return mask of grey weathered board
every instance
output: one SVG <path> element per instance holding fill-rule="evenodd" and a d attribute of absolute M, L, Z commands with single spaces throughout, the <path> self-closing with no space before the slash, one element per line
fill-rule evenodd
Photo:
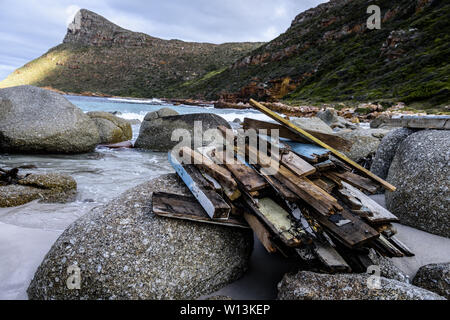
<path fill-rule="evenodd" d="M 450 130 L 450 116 L 404 116 L 404 117 L 385 120 L 384 123 L 389 126 L 398 127 L 402 127 L 416 129 L 429 129 L 446 130 Z"/>
<path fill-rule="evenodd" d="M 319 260 L 332 272 L 350 272 L 351 268 L 338 252 L 331 245 L 315 242 L 315 247 L 314 251 Z"/>
<path fill-rule="evenodd" d="M 155 214 L 161 216 L 169 218 L 193 221 L 202 223 L 219 225 L 242 228 L 249 228 L 248 224 L 244 221 L 236 217 L 231 217 L 227 220 L 212 220 L 194 197 L 161 192 L 153 193 L 152 207 Z"/>

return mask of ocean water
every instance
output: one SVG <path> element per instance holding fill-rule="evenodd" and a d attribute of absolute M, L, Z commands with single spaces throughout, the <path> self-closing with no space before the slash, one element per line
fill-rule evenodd
<path fill-rule="evenodd" d="M 77 180 L 78 190 L 76 201 L 68 204 L 45 204 L 35 201 L 19 207 L 11 208 L 0 208 L 0 299 L 27 299 L 26 290 L 39 264 L 58 237 L 70 224 L 93 208 L 104 204 L 129 189 L 164 174 L 174 172 L 167 160 L 167 154 L 129 149 L 120 150 L 98 149 L 93 153 L 78 155 L 0 155 L 0 167 L 9 168 L 33 164 L 37 169 L 20 171 L 23 173 L 39 173 L 56 172 L 70 175 Z M 231 122 L 238 118 L 242 120 L 246 117 L 263 120 L 269 120 L 265 115 L 253 110 L 236 110 L 216 109 L 212 107 L 187 106 L 183 105 L 175 106 L 156 99 L 143 100 L 66 96 L 70 101 L 85 112 L 94 111 L 120 112 L 119 116 L 128 119 L 138 119 L 142 121 L 147 113 L 169 106 L 181 114 L 200 113 L 216 113 Z M 133 125 L 133 140 L 137 139 L 141 125 Z"/>

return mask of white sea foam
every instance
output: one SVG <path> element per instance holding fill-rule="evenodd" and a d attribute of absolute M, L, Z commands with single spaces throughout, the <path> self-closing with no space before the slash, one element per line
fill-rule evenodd
<path fill-rule="evenodd" d="M 156 98 L 143 100 L 144 99 L 138 99 L 120 98 L 107 98 L 107 100 L 115 102 L 123 103 L 127 103 L 146 104 L 163 104 L 165 103 L 161 100 L 157 99 Z"/>

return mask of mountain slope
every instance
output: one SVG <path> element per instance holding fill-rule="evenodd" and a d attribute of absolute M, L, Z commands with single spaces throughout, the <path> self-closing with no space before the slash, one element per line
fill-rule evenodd
<path fill-rule="evenodd" d="M 51 49 L 44 55 L 13 72 L 8 78 L 0 83 L 0 87 L 28 84 L 44 87 L 51 87 L 62 91 L 76 93 L 91 92 L 121 96 L 148 97 L 177 96 L 172 87 L 204 76 L 212 71 L 225 68 L 263 43 L 230 43 L 219 45 L 204 43 L 193 43 L 176 40 L 164 40 L 152 37 L 142 33 L 131 32 L 118 26 L 90 11 L 83 9 L 78 12 L 69 28 L 62 44 Z"/>
<path fill-rule="evenodd" d="M 197 80 L 180 88 L 184 93 L 206 98 L 215 98 L 222 97 L 229 100 L 245 100 L 252 96 L 261 99 L 283 99 L 291 102 L 307 100 L 316 102 L 363 101 L 378 99 L 391 99 L 408 103 L 417 103 L 424 107 L 449 104 L 450 90 L 450 66 L 449 62 L 450 50 L 450 2 L 442 0 L 378 0 L 374 2 L 363 0 L 334 0 L 298 15 L 288 30 L 274 40 L 260 47 L 228 68 L 207 79 Z M 382 30 L 369 30 L 366 22 L 369 16 L 366 12 L 369 4 L 378 4 L 382 10 Z"/>

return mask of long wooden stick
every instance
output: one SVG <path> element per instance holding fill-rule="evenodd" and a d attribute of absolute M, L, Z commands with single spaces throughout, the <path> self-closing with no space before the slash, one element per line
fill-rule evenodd
<path fill-rule="evenodd" d="M 305 137 L 312 141 L 318 145 L 332 152 L 335 156 L 344 161 L 356 169 L 382 185 L 388 190 L 393 192 L 396 191 L 396 187 L 387 182 L 361 166 L 343 154 L 313 136 L 304 130 L 295 125 L 289 121 L 285 119 L 276 113 L 265 107 L 256 101 L 250 98 L 250 104 L 268 116 L 280 123 L 284 125 L 292 131 Z"/>

